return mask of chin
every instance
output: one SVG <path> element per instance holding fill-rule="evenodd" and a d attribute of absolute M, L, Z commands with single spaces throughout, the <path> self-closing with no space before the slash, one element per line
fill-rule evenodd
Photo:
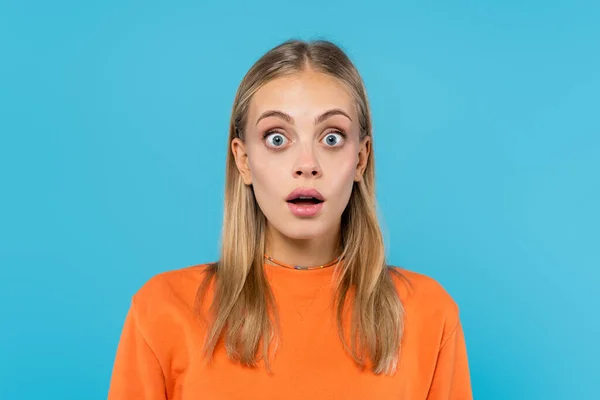
<path fill-rule="evenodd" d="M 298 240 L 309 240 L 317 238 L 320 236 L 314 232 L 309 232 L 295 231 L 290 233 L 286 232 L 282 232 L 283 235 L 291 239 Z"/>
<path fill-rule="evenodd" d="M 308 240 L 318 238 L 326 235 L 329 229 L 320 222 L 313 220 L 297 221 L 292 221 L 281 229 L 278 229 L 283 236 L 296 240 Z"/>

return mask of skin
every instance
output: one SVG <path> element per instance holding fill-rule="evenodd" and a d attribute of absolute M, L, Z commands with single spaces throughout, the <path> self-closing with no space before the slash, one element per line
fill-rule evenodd
<path fill-rule="evenodd" d="M 358 118 L 354 98 L 342 83 L 335 78 L 322 73 L 308 69 L 299 73 L 272 80 L 259 89 L 252 98 L 247 121 L 245 141 L 234 139 L 231 145 L 237 167 L 246 185 L 252 185 L 259 206 L 267 220 L 266 250 L 269 255 L 280 261 L 291 264 L 309 266 L 327 263 L 339 255 L 336 251 L 340 235 L 341 216 L 348 203 L 354 182 L 362 179 L 371 146 L 369 137 L 360 140 Z M 285 199 L 295 188 L 315 188 L 325 197 L 321 212 L 313 217 L 297 217 L 291 212 Z M 289 118 L 279 114 L 267 115 L 271 110 L 286 114 Z M 318 123 L 314 120 L 327 113 Z"/>

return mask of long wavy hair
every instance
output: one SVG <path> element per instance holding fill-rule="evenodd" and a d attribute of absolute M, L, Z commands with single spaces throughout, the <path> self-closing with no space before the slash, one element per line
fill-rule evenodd
<path fill-rule="evenodd" d="M 196 297 L 196 304 L 199 311 L 210 284 L 214 283 L 213 297 L 209 309 L 210 319 L 204 345 L 205 360 L 210 361 L 219 342 L 223 341 L 229 358 L 246 366 L 256 366 L 260 357 L 265 361 L 266 369 L 270 372 L 269 349 L 273 343 L 275 352 L 279 341 L 279 320 L 273 295 L 264 271 L 264 260 L 266 219 L 255 199 L 252 186 L 245 185 L 237 168 L 231 149 L 231 143 L 234 138 L 244 139 L 249 106 L 254 93 L 266 83 L 279 77 L 301 72 L 308 67 L 336 78 L 349 89 L 355 100 L 357 106 L 361 140 L 372 135 L 371 116 L 365 87 L 362 78 L 353 63 L 340 47 L 328 41 L 310 41 L 290 40 L 275 47 L 263 55 L 250 69 L 244 77 L 236 93 L 230 121 L 226 173 L 223 228 L 219 261 L 209 265 Z M 372 371 L 376 374 L 394 374 L 397 368 L 404 325 L 404 310 L 391 275 L 403 276 L 398 270 L 386 264 L 384 243 L 376 212 L 374 155 L 372 145 L 362 180 L 355 182 L 348 204 L 341 218 L 341 248 L 343 261 L 337 274 L 334 302 L 339 336 L 345 349 L 361 369 L 370 361 Z M 342 319 L 348 306 L 350 310 L 350 340 Z"/>

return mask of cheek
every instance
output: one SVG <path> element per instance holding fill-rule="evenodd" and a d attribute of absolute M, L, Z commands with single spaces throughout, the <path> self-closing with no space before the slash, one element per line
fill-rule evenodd
<path fill-rule="evenodd" d="M 350 156 L 346 157 L 340 157 L 329 165 L 326 172 L 328 176 L 326 180 L 329 187 L 334 191 L 336 196 L 339 196 L 340 201 L 347 201 L 351 193 L 353 187 L 357 162 L 358 164 L 358 158 L 354 156 Z"/>
<path fill-rule="evenodd" d="M 249 164 L 251 171 L 253 187 L 255 191 L 259 191 L 261 193 L 274 194 L 284 181 L 289 173 L 287 172 L 286 165 L 286 161 L 284 157 L 274 157 L 268 154 L 262 154 L 258 151 L 253 153 L 249 160 Z"/>

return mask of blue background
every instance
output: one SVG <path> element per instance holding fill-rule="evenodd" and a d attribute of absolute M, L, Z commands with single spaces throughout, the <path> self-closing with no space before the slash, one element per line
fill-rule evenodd
<path fill-rule="evenodd" d="M 470 359 L 474 392 L 477 399 L 568 399 L 597 398 L 599 346 L 600 224 L 600 4 L 595 1 L 457 1 L 349 2 L 230 2 L 225 3 L 130 1 L 79 2 L 2 1 L 0 13 L 0 399 L 105 399 L 114 355 L 130 297 L 153 274 L 215 259 L 218 253 L 228 120 L 234 93 L 244 73 L 263 52 L 289 38 L 334 40 L 346 50 L 364 75 L 373 109 L 378 191 L 390 262 L 430 275 L 442 283 L 460 305 Z"/>

